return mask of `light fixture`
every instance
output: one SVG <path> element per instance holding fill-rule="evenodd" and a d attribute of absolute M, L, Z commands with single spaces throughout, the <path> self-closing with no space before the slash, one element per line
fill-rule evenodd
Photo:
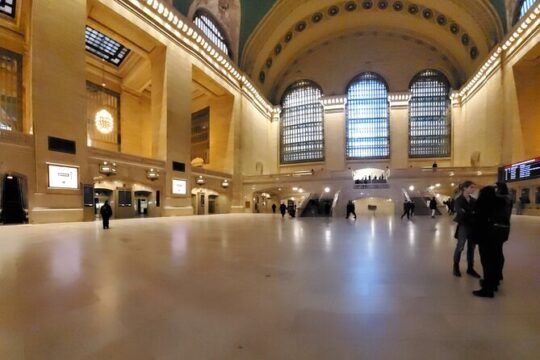
<path fill-rule="evenodd" d="M 299 176 L 310 176 L 314 174 L 314 170 L 303 170 L 301 171 L 296 171 L 292 173 L 292 176 L 298 177 Z"/>
<path fill-rule="evenodd" d="M 204 185 L 206 181 L 205 180 L 202 175 L 199 175 L 199 176 L 196 181 L 197 184 L 200 185 Z"/>
<path fill-rule="evenodd" d="M 99 166 L 99 172 L 102 174 L 107 175 L 105 176 L 115 175 L 117 171 L 116 168 L 116 163 L 112 162 L 113 163 L 106 162 L 108 161 L 103 161 Z"/>
<path fill-rule="evenodd" d="M 146 175 L 147 179 L 152 180 L 150 181 L 154 181 L 158 179 L 159 179 L 160 176 L 159 171 L 153 168 L 146 170 Z"/>
<path fill-rule="evenodd" d="M 112 116 L 110 112 L 104 109 L 98 111 L 95 116 L 95 124 L 96 128 L 100 133 L 104 134 L 108 134 L 112 132 L 114 128 L 114 121 Z"/>
<path fill-rule="evenodd" d="M 439 183 L 438 183 L 434 186 L 439 187 L 442 185 Z"/>
<path fill-rule="evenodd" d="M 455 183 L 451 183 L 451 186 L 454 187 L 455 185 Z"/>
<path fill-rule="evenodd" d="M 222 188 L 226 189 L 228 188 L 230 184 L 228 180 L 226 179 L 224 179 L 221 184 Z"/>
<path fill-rule="evenodd" d="M 7 177 L 8 180 L 13 180 L 13 176 L 9 175 Z"/>
<path fill-rule="evenodd" d="M 299 189 L 298 190 L 299 193 L 303 193 L 305 191 L 301 188 Z"/>
<path fill-rule="evenodd" d="M 293 187 L 292 190 L 294 191 L 298 191 L 298 187 Z"/>
<path fill-rule="evenodd" d="M 435 186 L 430 186 L 429 188 L 430 190 L 434 190 L 435 188 Z"/>
<path fill-rule="evenodd" d="M 332 190 L 328 187 L 326 187 L 324 190 L 324 192 L 328 193 Z"/>
<path fill-rule="evenodd" d="M 412 185 L 409 186 L 409 191 L 414 191 L 415 189 L 416 188 Z"/>

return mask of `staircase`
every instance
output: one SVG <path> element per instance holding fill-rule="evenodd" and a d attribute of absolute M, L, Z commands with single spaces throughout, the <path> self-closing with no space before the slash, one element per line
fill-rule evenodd
<path fill-rule="evenodd" d="M 326 199 L 322 198 L 319 194 L 312 194 L 309 199 L 305 207 L 303 208 L 300 217 L 331 217 L 332 199 Z"/>
<path fill-rule="evenodd" d="M 417 197 L 411 197 L 411 202 L 412 200 L 415 205 L 414 215 L 425 216 L 431 216 L 431 209 L 429 208 L 427 204 L 430 199 L 431 198 Z M 437 207 L 435 214 L 436 212 L 436 215 L 443 215 Z"/>

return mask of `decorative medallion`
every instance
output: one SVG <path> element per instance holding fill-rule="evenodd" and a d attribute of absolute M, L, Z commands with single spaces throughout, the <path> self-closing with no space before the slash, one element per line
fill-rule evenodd
<path fill-rule="evenodd" d="M 337 6 L 332 6 L 328 8 L 328 13 L 330 16 L 334 16 L 338 14 L 339 12 L 339 7 Z"/>
<path fill-rule="evenodd" d="M 385 0 L 383 0 L 378 2 L 378 7 L 379 9 L 384 10 L 388 7 L 388 2 Z"/>
<path fill-rule="evenodd" d="M 477 48 L 478 47 L 472 47 L 470 51 L 470 55 L 473 60 L 477 58 L 479 54 L 479 52 Z"/>
<path fill-rule="evenodd" d="M 442 26 L 446 25 L 447 21 L 446 17 L 443 15 L 439 15 L 437 18 L 437 23 Z"/>
<path fill-rule="evenodd" d="M 290 42 L 293 36 L 292 32 L 288 32 L 285 36 L 284 40 L 286 43 Z"/>
<path fill-rule="evenodd" d="M 353 11 L 357 9 L 357 5 L 355 1 L 350 1 L 345 4 L 345 9 L 348 11 Z"/>
<path fill-rule="evenodd" d="M 413 14 L 417 14 L 419 10 L 418 6 L 414 4 L 410 4 L 412 5 L 409 5 L 408 10 L 409 13 L 415 15 Z"/>
<path fill-rule="evenodd" d="M 266 61 L 266 66 L 267 68 L 271 68 L 271 67 L 273 63 L 273 62 L 272 58 L 268 58 Z"/>
<path fill-rule="evenodd" d="M 460 33 L 459 32 L 460 29 L 458 24 L 454 23 L 453 22 L 450 26 L 450 31 L 454 34 Z"/>
<path fill-rule="evenodd" d="M 423 10 L 423 16 L 425 19 L 429 19 L 432 18 L 433 14 L 432 10 L 427 8 Z"/>
<path fill-rule="evenodd" d="M 274 53 L 277 55 L 280 54 L 280 53 L 282 49 L 282 48 L 281 44 L 277 44 L 279 45 L 276 45 L 274 49 Z"/>
<path fill-rule="evenodd" d="M 296 30 L 297 32 L 301 32 L 304 31 L 307 25 L 304 21 L 299 22 L 296 26 Z"/>
<path fill-rule="evenodd" d="M 362 3 L 362 7 L 367 10 L 371 9 L 373 5 L 372 1 L 365 1 Z"/>
<path fill-rule="evenodd" d="M 467 35 L 466 33 L 462 35 L 461 40 L 462 44 L 466 46 L 468 46 L 470 42 L 470 38 L 468 34 Z"/>
<path fill-rule="evenodd" d="M 315 24 L 316 23 L 320 22 L 322 20 L 323 16 L 324 15 L 320 12 L 318 12 L 314 14 L 313 13 L 312 20 Z"/>
<path fill-rule="evenodd" d="M 393 7 L 395 11 L 401 11 L 403 8 L 403 3 L 400 1 L 396 1 L 395 3 L 394 1 Z"/>

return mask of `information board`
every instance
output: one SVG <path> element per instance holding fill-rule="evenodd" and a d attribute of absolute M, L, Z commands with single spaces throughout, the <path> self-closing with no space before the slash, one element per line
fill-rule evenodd
<path fill-rule="evenodd" d="M 79 189 L 78 172 L 78 168 L 74 167 L 48 164 L 48 188 L 65 189 Z"/>
<path fill-rule="evenodd" d="M 186 195 L 187 193 L 187 182 L 186 180 L 178 179 L 173 179 L 172 182 L 172 193 L 176 195 Z"/>
<path fill-rule="evenodd" d="M 537 158 L 510 165 L 504 167 L 504 181 L 509 182 L 526 180 L 540 177 L 540 158 Z"/>

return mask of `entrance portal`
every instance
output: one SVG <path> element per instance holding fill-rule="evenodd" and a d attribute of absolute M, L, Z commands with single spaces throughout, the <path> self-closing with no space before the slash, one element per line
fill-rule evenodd
<path fill-rule="evenodd" d="M 2 184 L 1 199 L 0 206 L 1 204 L 0 222 L 7 224 L 19 224 L 27 222 L 27 217 L 25 209 L 24 179 L 18 176 L 6 175 L 3 179 Z"/>

